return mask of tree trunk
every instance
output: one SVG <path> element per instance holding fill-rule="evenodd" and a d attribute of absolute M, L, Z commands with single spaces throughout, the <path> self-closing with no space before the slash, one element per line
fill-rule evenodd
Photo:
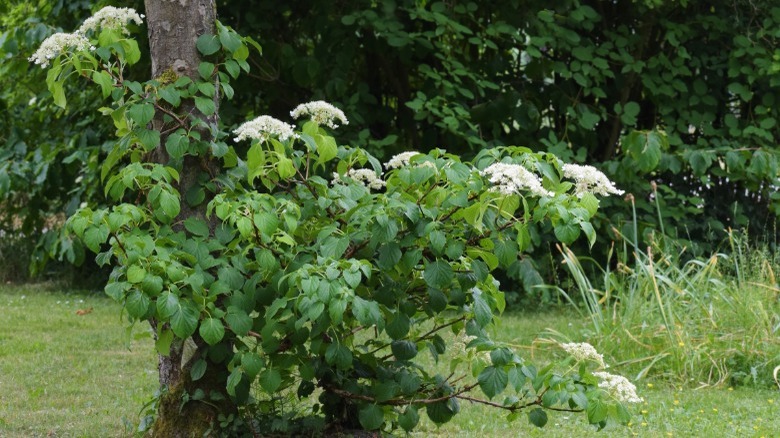
<path fill-rule="evenodd" d="M 226 377 L 224 365 L 207 362 L 206 375 L 193 382 L 190 376 L 191 365 L 201 358 L 206 360 L 203 341 L 196 334 L 185 342 L 173 342 L 169 356 L 160 355 L 158 364 L 160 385 L 164 388 L 158 407 L 158 416 L 153 426 L 152 435 L 168 437 L 200 437 L 208 434 L 217 428 L 217 420 L 220 413 L 228 415 L 237 409 L 225 393 Z M 173 71 L 178 77 L 186 76 L 199 81 L 198 67 L 202 59 L 195 45 L 200 34 L 215 34 L 216 5 L 214 0 L 144 0 L 152 66 L 152 78 L 158 78 Z M 182 196 L 181 211 L 176 223 L 192 216 L 204 216 L 205 202 L 195 206 L 188 205 L 184 200 L 186 192 L 199 182 L 199 176 L 204 171 L 212 171 L 217 168 L 207 157 L 195 157 L 188 154 L 181 165 L 178 189 Z M 206 117 L 197 111 L 192 101 L 184 101 L 179 109 L 179 114 L 192 114 L 204 120 L 210 125 L 217 123 L 217 115 Z M 166 163 L 170 160 L 163 146 L 166 140 L 163 134 L 160 145 L 152 154 L 152 161 Z M 162 115 L 158 113 L 152 123 L 158 131 L 162 126 Z M 194 401 L 189 398 L 199 390 L 203 391 L 204 401 Z M 201 133 L 204 140 L 208 141 L 209 129 L 204 129 Z M 224 395 L 215 401 L 211 396 L 218 393 Z"/>

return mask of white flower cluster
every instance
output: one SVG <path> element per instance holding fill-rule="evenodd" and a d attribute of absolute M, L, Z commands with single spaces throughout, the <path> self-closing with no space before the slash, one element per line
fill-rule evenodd
<path fill-rule="evenodd" d="M 483 170 L 480 175 L 488 177 L 490 182 L 496 185 L 493 189 L 507 195 L 516 194 L 522 194 L 526 191 L 530 191 L 533 195 L 540 196 L 553 196 L 555 194 L 543 188 L 539 177 L 520 165 L 503 163 L 494 163 Z"/>
<path fill-rule="evenodd" d="M 420 155 L 420 153 L 416 151 L 408 151 L 396 155 L 391 158 L 384 166 L 388 169 L 394 169 L 403 167 L 408 166 L 412 157 L 416 155 Z"/>
<path fill-rule="evenodd" d="M 293 126 L 269 116 L 263 115 L 242 124 L 238 128 L 233 131 L 237 136 L 234 141 L 238 142 L 248 138 L 263 141 L 265 141 L 274 136 L 283 142 L 290 138 L 295 138 L 299 137 L 293 131 Z"/>
<path fill-rule="evenodd" d="M 131 21 L 141 26 L 144 15 L 139 15 L 133 8 L 119 8 L 108 6 L 103 8 L 87 19 L 75 33 L 57 33 L 46 38 L 38 49 L 28 60 L 44 68 L 48 67 L 50 61 L 63 52 L 71 48 L 77 51 L 96 50 L 84 35 L 90 30 L 94 30 L 100 27 L 105 28 L 118 29 L 127 34 L 127 23 Z"/>
<path fill-rule="evenodd" d="M 125 34 L 129 33 L 126 25 L 131 21 L 140 26 L 143 22 L 144 15 L 139 15 L 134 9 L 125 7 L 121 8 L 117 8 L 112 6 L 108 6 L 103 8 L 87 19 L 84 22 L 76 33 L 84 35 L 90 30 L 95 30 L 99 28 L 120 30 Z"/>
<path fill-rule="evenodd" d="M 586 165 L 564 164 L 563 169 L 564 177 L 574 179 L 576 183 L 575 189 L 575 193 L 578 197 L 582 197 L 584 193 L 591 193 L 604 196 L 607 196 L 611 194 L 622 195 L 624 191 L 617 189 L 612 182 L 603 173 L 592 166 Z"/>
<path fill-rule="evenodd" d="M 77 33 L 57 33 L 46 38 L 38 49 L 28 60 L 44 68 L 48 67 L 50 61 L 71 47 L 77 51 L 92 50 L 96 49 L 90 44 L 89 40 L 82 35 Z"/>
<path fill-rule="evenodd" d="M 607 367 L 604 362 L 603 355 L 599 354 L 595 348 L 590 343 L 566 343 L 560 345 L 563 349 L 578 361 L 589 360 L 598 363 L 603 368 Z"/>
<path fill-rule="evenodd" d="M 639 403 L 643 401 L 636 393 L 636 386 L 623 376 L 611 374 L 606 372 L 594 372 L 593 375 L 603 380 L 597 385 L 606 391 L 615 399 L 620 402 L 635 403 Z"/>
<path fill-rule="evenodd" d="M 349 169 L 345 176 L 359 182 L 370 189 L 377 190 L 384 188 L 386 183 L 372 170 L 368 169 Z M 333 177 L 332 184 L 337 184 L 343 180 L 338 173 L 333 172 Z"/>
<path fill-rule="evenodd" d="M 295 119 L 308 115 L 310 119 L 319 125 L 326 125 L 333 129 L 339 126 L 336 122 L 347 125 L 348 121 L 343 111 L 324 101 L 315 101 L 299 105 L 289 114 Z"/>

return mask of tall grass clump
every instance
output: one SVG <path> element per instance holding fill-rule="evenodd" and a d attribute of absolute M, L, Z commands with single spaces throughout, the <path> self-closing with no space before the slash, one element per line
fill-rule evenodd
<path fill-rule="evenodd" d="M 623 373 L 639 379 L 652 377 L 692 386 L 727 385 L 776 385 L 772 373 L 780 364 L 780 292 L 776 277 L 780 263 L 778 255 L 763 247 L 750 246 L 746 237 L 729 231 L 728 252 L 717 253 L 707 258 L 688 258 L 684 248 L 674 240 L 663 237 L 653 238 L 649 246 L 641 248 L 625 236 L 603 267 L 591 259 L 579 259 L 567 248 L 560 248 L 564 263 L 572 277 L 574 286 L 568 291 L 557 289 L 591 319 L 593 331 L 590 341 Z M 588 279 L 582 262 L 593 264 L 603 277 L 598 290 Z"/>

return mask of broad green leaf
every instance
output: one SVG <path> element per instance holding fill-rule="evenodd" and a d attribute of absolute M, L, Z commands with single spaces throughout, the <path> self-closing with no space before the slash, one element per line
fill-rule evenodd
<path fill-rule="evenodd" d="M 352 353 L 348 348 L 340 344 L 331 343 L 326 350 L 325 355 L 326 362 L 330 364 L 335 365 L 340 369 L 350 369 L 352 366 Z"/>
<path fill-rule="evenodd" d="M 221 341 L 224 336 L 224 326 L 220 319 L 214 318 L 207 318 L 202 321 L 200 325 L 199 333 L 206 343 L 213 345 Z"/>
<path fill-rule="evenodd" d="M 541 428 L 545 426 L 548 421 L 548 417 L 544 409 L 538 407 L 531 410 L 528 414 L 529 422 L 535 426 Z"/>
<path fill-rule="evenodd" d="M 232 331 L 239 336 L 244 336 L 252 329 L 252 319 L 245 311 L 237 307 L 231 306 L 228 308 L 225 320 Z"/>
<path fill-rule="evenodd" d="M 257 376 L 262 369 L 263 365 L 263 362 L 259 355 L 253 352 L 246 352 L 242 357 L 241 363 L 245 373 L 252 380 Z"/>
<path fill-rule="evenodd" d="M 158 316 L 163 320 L 167 320 L 179 310 L 179 301 L 178 296 L 173 293 L 169 291 L 163 291 L 157 299 L 156 302 Z"/>
<path fill-rule="evenodd" d="M 147 274 L 146 270 L 142 267 L 138 265 L 133 265 L 128 268 L 127 273 L 127 280 L 131 283 L 141 283 Z"/>
<path fill-rule="evenodd" d="M 440 289 L 444 289 L 450 285 L 454 277 L 453 270 L 449 263 L 441 260 L 437 260 L 427 264 L 423 274 L 424 280 L 429 286 Z"/>
<path fill-rule="evenodd" d="M 414 342 L 406 340 L 396 340 L 391 343 L 391 350 L 396 359 L 400 361 L 405 361 L 410 360 L 417 356 L 418 350 L 416 345 Z"/>
<path fill-rule="evenodd" d="M 474 297 L 473 308 L 475 319 L 480 327 L 484 327 L 489 324 L 492 319 L 492 312 L 488 304 L 481 295 L 475 295 Z"/>
<path fill-rule="evenodd" d="M 492 399 L 495 396 L 503 391 L 506 387 L 508 383 L 508 377 L 507 372 L 503 370 L 503 368 L 492 366 L 488 366 L 479 374 L 478 379 L 479 386 L 488 398 Z"/>
<path fill-rule="evenodd" d="M 208 226 L 204 220 L 196 217 L 190 217 L 184 221 L 184 225 L 187 230 L 194 235 L 202 237 L 208 237 L 210 233 Z"/>
<path fill-rule="evenodd" d="M 155 113 L 154 107 L 151 103 L 133 104 L 126 112 L 127 116 L 132 120 L 139 126 L 145 127 L 153 118 Z"/>
<path fill-rule="evenodd" d="M 197 39 L 196 46 L 200 53 L 207 56 L 215 53 L 219 50 L 221 45 L 219 40 L 216 35 L 204 34 Z"/>
<path fill-rule="evenodd" d="M 419 414 L 417 410 L 413 405 L 409 405 L 406 409 L 398 418 L 398 422 L 401 427 L 407 432 L 412 431 L 417 425 L 419 421 Z"/>
<path fill-rule="evenodd" d="M 180 305 L 178 309 L 171 317 L 171 328 L 178 338 L 185 339 L 195 333 L 198 323 L 199 312 L 197 310 L 193 305 L 188 302 L 180 302 Z"/>
<path fill-rule="evenodd" d="M 261 373 L 258 380 L 261 386 L 268 394 L 272 394 L 280 387 L 282 379 L 279 371 L 275 369 L 267 369 Z"/>
<path fill-rule="evenodd" d="M 204 359 L 200 358 L 194 362 L 190 370 L 190 374 L 192 381 L 196 381 L 203 377 L 207 368 L 207 363 Z"/>
<path fill-rule="evenodd" d="M 170 347 L 172 343 L 174 335 L 172 331 L 168 329 L 164 329 L 159 333 L 157 334 L 157 338 L 155 342 L 155 346 L 157 351 L 160 355 L 166 356 L 170 356 Z"/>
<path fill-rule="evenodd" d="M 216 113 L 216 106 L 214 101 L 212 98 L 194 97 L 195 103 L 198 110 L 203 114 L 207 116 Z"/>
<path fill-rule="evenodd" d="M 150 301 L 149 297 L 138 290 L 133 290 L 128 294 L 126 299 L 125 308 L 128 312 L 129 315 L 135 318 L 141 318 L 148 312 Z"/>
<path fill-rule="evenodd" d="M 384 413 L 382 408 L 375 404 L 369 404 L 360 409 L 359 414 L 358 412 L 359 421 L 364 430 L 375 430 L 380 428 L 384 422 Z"/>

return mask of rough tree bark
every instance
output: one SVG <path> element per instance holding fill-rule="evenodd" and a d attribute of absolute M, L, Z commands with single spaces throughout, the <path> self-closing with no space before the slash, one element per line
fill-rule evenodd
<path fill-rule="evenodd" d="M 176 437 L 203 436 L 214 430 L 220 413 L 227 414 L 235 410 L 235 406 L 226 395 L 222 401 L 182 401 L 186 393 L 192 394 L 199 388 L 209 397 L 213 392 L 225 394 L 226 374 L 221 366 L 208 362 L 206 374 L 197 381 L 191 381 L 190 372 L 192 364 L 203 355 L 205 343 L 195 334 L 191 341 L 174 343 L 168 356 L 160 355 L 158 363 L 160 385 L 168 390 L 163 393 L 158 406 L 158 415 L 151 432 L 153 436 Z M 152 67 L 152 77 L 157 78 L 172 72 L 177 75 L 198 79 L 198 68 L 201 58 L 195 44 L 199 36 L 206 33 L 215 33 L 216 5 L 214 0 L 144 0 Z M 178 190 L 183 196 L 194 185 L 199 183 L 198 178 L 203 171 L 214 171 L 217 167 L 206 158 L 187 156 L 182 165 Z M 193 207 L 182 201 L 181 212 L 176 222 L 180 223 L 190 216 L 203 216 L 205 203 Z M 193 102 L 183 102 L 178 110 L 181 115 L 191 114 L 204 120 L 209 124 L 216 123 L 216 115 L 205 117 L 197 111 Z M 152 154 L 152 160 L 167 164 L 168 158 L 164 148 L 165 139 L 163 134 L 160 146 Z M 162 115 L 158 115 L 153 121 L 156 130 L 162 127 Z M 208 130 L 203 130 L 202 137 L 208 139 Z"/>

